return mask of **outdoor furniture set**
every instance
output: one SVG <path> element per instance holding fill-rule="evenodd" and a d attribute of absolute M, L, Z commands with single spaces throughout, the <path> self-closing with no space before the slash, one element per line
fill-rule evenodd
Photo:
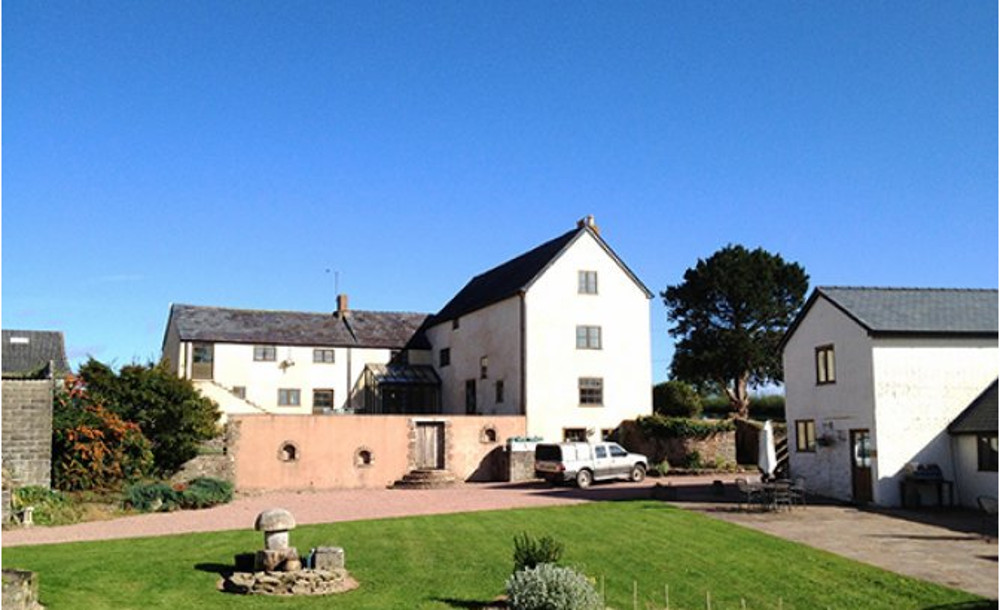
<path fill-rule="evenodd" d="M 801 476 L 794 480 L 782 479 L 772 481 L 752 482 L 744 478 L 737 478 L 735 482 L 739 493 L 739 506 L 741 510 L 755 507 L 763 511 L 774 511 L 786 508 L 790 510 L 796 503 L 804 507 L 806 502 L 805 479 Z"/>

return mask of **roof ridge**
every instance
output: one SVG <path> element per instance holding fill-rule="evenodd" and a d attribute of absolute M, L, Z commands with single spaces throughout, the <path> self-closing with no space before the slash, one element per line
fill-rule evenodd
<path fill-rule="evenodd" d="M 322 316 L 335 314 L 337 310 L 325 311 L 313 311 L 281 309 L 248 308 L 198 305 L 179 303 L 175 303 L 171 306 L 178 307 L 186 307 L 206 310 L 227 311 L 254 313 L 287 314 L 312 315 Z M 428 312 L 403 311 L 349 309 L 348 313 L 402 314 L 409 315 L 421 315 L 428 316 L 433 314 Z"/>
<path fill-rule="evenodd" d="M 816 290 L 863 290 L 896 291 L 945 292 L 998 292 L 997 288 L 960 288 L 938 287 L 906 287 L 900 286 L 896 287 L 888 286 L 853 286 L 831 285 L 824 285 L 820 286 L 816 286 Z"/>

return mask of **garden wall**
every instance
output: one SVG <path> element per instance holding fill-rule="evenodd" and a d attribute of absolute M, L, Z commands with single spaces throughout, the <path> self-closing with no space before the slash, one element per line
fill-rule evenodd
<path fill-rule="evenodd" d="M 11 475 L 14 487 L 34 485 L 49 488 L 51 483 L 52 427 L 54 382 L 50 379 L 38 380 L 17 380 L 3 379 L 2 384 L 2 454 L 3 466 Z"/>
<path fill-rule="evenodd" d="M 524 416 L 481 416 L 329 415 L 231 415 L 229 422 L 228 454 L 233 458 L 235 486 L 240 490 L 289 489 L 380 488 L 391 484 L 417 466 L 416 428 L 418 423 L 441 423 L 444 431 L 444 468 L 462 480 L 506 480 L 508 467 L 503 447 L 507 438 L 525 435 L 526 424 Z"/>
<path fill-rule="evenodd" d="M 702 438 L 649 438 L 634 421 L 626 421 L 617 431 L 620 443 L 631 451 L 642 453 L 648 457 L 651 465 L 658 464 L 665 459 L 673 466 L 685 466 L 693 452 L 697 452 L 703 466 L 717 463 L 736 464 L 736 431 L 717 432 Z"/>

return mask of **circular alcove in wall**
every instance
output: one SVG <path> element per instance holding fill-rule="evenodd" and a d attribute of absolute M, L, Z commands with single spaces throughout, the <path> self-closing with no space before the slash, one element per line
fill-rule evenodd
<path fill-rule="evenodd" d="M 480 442 L 486 444 L 496 443 L 498 438 L 498 434 L 496 428 L 491 425 L 486 425 L 481 429 L 480 434 Z"/>
<path fill-rule="evenodd" d="M 372 450 L 368 447 L 362 446 L 357 449 L 354 454 L 354 464 L 356 468 L 367 468 L 372 466 L 374 457 Z"/>
<path fill-rule="evenodd" d="M 285 441 L 280 444 L 277 454 L 278 461 L 287 462 L 295 462 L 299 460 L 300 456 L 300 452 L 298 447 L 293 441 Z"/>

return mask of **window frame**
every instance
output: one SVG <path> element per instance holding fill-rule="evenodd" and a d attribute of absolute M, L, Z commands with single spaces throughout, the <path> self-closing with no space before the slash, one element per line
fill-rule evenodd
<path fill-rule="evenodd" d="M 837 379 L 836 370 L 836 362 L 835 349 L 833 344 L 826 344 L 815 347 L 815 357 L 814 361 L 817 385 L 828 385 L 835 384 Z"/>
<path fill-rule="evenodd" d="M 815 453 L 817 445 L 816 438 L 815 420 L 811 419 L 802 419 L 800 420 L 795 420 L 795 429 L 796 433 L 795 444 L 797 453 Z"/>
<path fill-rule="evenodd" d="M 276 360 L 277 347 L 274 345 L 269 345 L 259 344 L 253 346 L 253 360 L 256 362 L 275 362 Z"/>
<path fill-rule="evenodd" d="M 298 388 L 278 388 L 278 400 L 277 405 L 280 407 L 301 407 L 301 390 Z M 290 399 L 294 396 L 294 402 Z"/>
<path fill-rule="evenodd" d="M 441 348 L 439 351 L 439 368 L 443 368 L 451 365 L 450 358 L 450 348 Z"/>
<path fill-rule="evenodd" d="M 594 295 L 598 295 L 598 276 L 596 270 L 578 270 L 578 294 Z"/>
<path fill-rule="evenodd" d="M 576 325 L 576 349 L 581 350 L 601 350 L 603 345 L 602 336 L 602 327 L 599 325 Z"/>
<path fill-rule="evenodd" d="M 603 382 L 603 377 L 578 377 L 578 393 L 579 405 L 585 407 L 604 407 L 603 396 L 604 385 Z"/>
<path fill-rule="evenodd" d="M 505 401 L 505 394 L 504 379 L 498 379 L 495 383 L 495 404 L 503 404 Z"/>
<path fill-rule="evenodd" d="M 997 472 L 998 461 L 997 442 L 998 435 L 995 433 L 980 433 L 976 435 L 977 459 L 977 470 L 980 472 Z"/>
<path fill-rule="evenodd" d="M 330 398 L 329 405 L 323 405 L 318 408 L 325 409 L 327 408 L 332 411 L 335 407 L 335 391 L 331 388 L 314 388 L 312 391 L 313 394 L 312 399 L 312 407 L 314 414 L 317 409 L 317 400 L 316 402 L 317 395 L 329 395 Z M 320 412 L 326 412 L 325 410 Z"/>
<path fill-rule="evenodd" d="M 587 438 L 587 433 L 586 428 L 563 428 L 563 442 L 586 442 Z"/>
<path fill-rule="evenodd" d="M 336 350 L 333 348 L 313 348 L 313 364 L 336 364 Z M 325 359 L 327 355 L 329 355 L 329 359 Z"/>

